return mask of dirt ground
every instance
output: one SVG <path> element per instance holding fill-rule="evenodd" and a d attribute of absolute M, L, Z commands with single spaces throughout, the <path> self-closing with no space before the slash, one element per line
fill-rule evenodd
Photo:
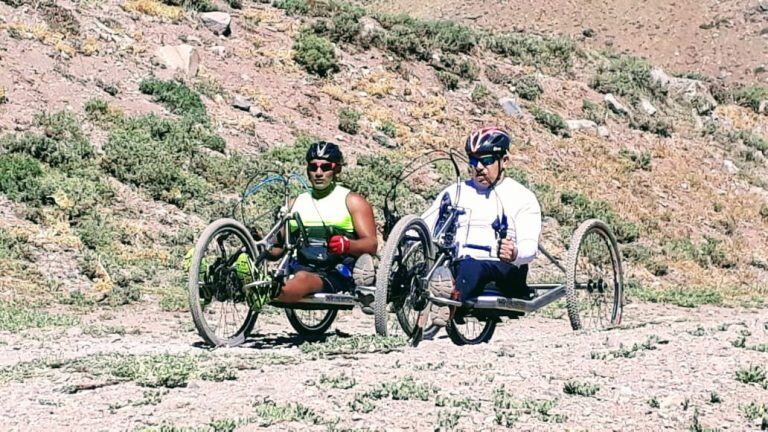
<path fill-rule="evenodd" d="M 489 344 L 455 347 L 443 332 L 416 348 L 402 347 L 388 353 L 346 353 L 322 350 L 373 333 L 373 318 L 356 311 L 340 315 L 329 338 L 320 345 L 310 345 L 295 336 L 281 312 L 259 317 L 256 333 L 243 347 L 212 350 L 203 348 L 187 313 L 168 313 L 144 304 L 107 311 L 97 310 L 83 316 L 79 327 L 0 334 L 0 430 L 133 430 L 157 426 L 204 427 L 199 430 L 255 430 L 270 427 L 282 430 L 423 430 L 436 429 L 495 430 L 510 426 L 517 430 L 687 430 L 695 425 L 726 430 L 759 430 L 761 419 L 747 419 L 750 405 L 755 413 L 768 402 L 768 391 L 759 384 L 746 384 L 736 379 L 739 369 L 768 365 L 768 356 L 754 347 L 768 341 L 768 317 L 763 310 L 705 307 L 691 309 L 649 304 L 629 304 L 625 310 L 625 321 L 620 329 L 587 333 L 573 331 L 558 309 L 502 324 Z M 192 378 L 182 386 L 151 388 L 125 378 L 116 380 L 89 364 L 105 357 L 158 355 L 232 369 L 233 375 L 221 381 Z M 598 386 L 593 396 L 565 393 L 566 383 Z M 107 385 L 93 389 L 82 388 L 90 384 Z"/>

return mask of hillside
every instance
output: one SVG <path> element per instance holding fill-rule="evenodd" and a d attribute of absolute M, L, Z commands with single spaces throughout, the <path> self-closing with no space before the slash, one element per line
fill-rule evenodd
<path fill-rule="evenodd" d="M 578 39 L 584 45 L 597 50 L 607 49 L 626 52 L 645 58 L 670 71 L 679 73 L 696 72 L 731 82 L 767 83 L 768 79 L 768 3 L 753 0 L 731 1 L 645 1 L 641 3 L 629 1 L 594 1 L 584 2 L 542 1 L 452 1 L 440 0 L 415 2 L 395 1 L 367 1 L 367 5 L 373 9 L 388 12 L 407 13 L 419 18 L 453 20 L 471 26 L 503 31 L 521 31 L 547 35 L 560 34 Z"/>
<path fill-rule="evenodd" d="M 273 170 L 299 170 L 303 151 L 312 136 L 338 142 L 348 156 L 344 182 L 380 207 L 387 182 L 420 153 L 430 149 L 460 148 L 468 131 L 482 125 L 499 124 L 515 135 L 512 175 L 535 190 L 546 216 L 543 244 L 561 258 L 577 223 L 592 216 L 604 219 L 616 230 L 624 257 L 629 311 L 661 315 L 662 328 L 693 313 L 691 327 L 745 321 L 747 331 L 763 338 L 761 315 L 768 287 L 768 93 L 761 75 L 739 74 L 766 57 L 753 36 L 713 45 L 712 57 L 727 53 L 742 57 L 721 81 L 707 59 L 672 61 L 671 44 L 657 50 L 659 67 L 636 56 L 601 49 L 605 37 L 613 39 L 614 47 L 645 55 L 643 44 L 621 26 L 600 28 L 598 15 L 588 13 L 577 25 L 596 29 L 596 40 L 558 36 L 580 33 L 537 21 L 532 33 L 503 33 L 485 18 L 469 16 L 464 5 L 409 9 L 413 4 L 358 2 L 370 10 L 344 3 L 302 1 L 209 3 L 205 0 L 50 1 L 1 0 L 0 7 L 0 345 L 0 362 L 9 374 L 24 361 L 77 353 L 54 344 L 28 356 L 17 353 L 27 336 L 47 342 L 59 332 L 81 332 L 103 321 L 142 332 L 124 347 L 133 355 L 158 354 L 170 338 L 184 340 L 178 351 L 187 353 L 196 337 L 189 332 L 182 258 L 208 221 L 228 214 L 251 176 Z M 444 180 L 436 170 L 408 185 L 407 208 L 417 211 Z M 552 308 L 526 322 L 538 331 L 566 323 Z M 459 24 L 380 13 L 375 10 L 459 19 Z M 531 278 L 551 278 L 553 269 L 540 258 Z M 748 36 L 764 22 L 760 13 L 746 18 Z M 713 330 L 698 355 L 724 340 Z M 90 334 L 88 353 L 97 352 L 104 334 Z M 122 322 L 140 311 L 151 311 L 143 324 Z M 741 348 L 734 357 L 761 363 L 754 353 Z M 437 362 L 448 348 L 440 344 L 430 352 Z M 728 377 L 727 392 L 737 395 L 739 383 Z M 714 420 L 742 424 L 711 409 Z M 691 413 L 686 412 L 673 427 L 687 427 Z M 583 343 L 594 347 L 601 335 L 587 335 Z M 164 325 L 178 321 L 181 329 L 165 333 Z M 695 328 L 675 326 L 674 338 Z M 633 316 L 629 326 L 643 326 L 643 316 Z M 627 5 L 618 4 L 610 11 L 618 17 Z M 396 421 L 375 427 L 409 427 Z M 748 400 L 728 400 L 729 410 Z M 147 351 L 136 348 L 156 336 Z M 727 315 L 721 323 L 706 315 Z M 576 419 L 569 427 L 590 427 Z"/>

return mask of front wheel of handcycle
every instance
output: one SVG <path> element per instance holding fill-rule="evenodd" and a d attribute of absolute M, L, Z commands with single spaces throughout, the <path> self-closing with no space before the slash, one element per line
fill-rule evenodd
<path fill-rule="evenodd" d="M 257 255 L 251 234 L 241 223 L 233 219 L 226 218 L 213 221 L 203 232 L 198 239 L 189 266 L 188 294 L 191 314 L 199 335 L 209 344 L 215 346 L 236 346 L 243 343 L 253 328 L 258 314 L 253 311 L 246 300 L 246 285 L 264 278 L 259 277 Z"/>
<path fill-rule="evenodd" d="M 328 330 L 335 320 L 338 311 L 333 309 L 329 310 L 312 310 L 290 309 L 284 309 L 290 325 L 302 336 L 312 338 L 322 336 Z"/>
<path fill-rule="evenodd" d="M 376 287 L 374 304 L 376 333 L 382 336 L 393 335 L 397 330 L 396 326 L 390 326 L 389 316 L 390 310 L 395 312 L 399 326 L 408 338 L 416 345 L 421 338 L 431 338 L 440 328 L 425 324 L 431 306 L 428 296 L 428 292 L 423 280 L 429 270 L 432 254 L 432 244 L 429 229 L 421 219 L 413 215 L 407 215 L 398 221 L 391 231 L 381 256 L 376 276 Z"/>
<path fill-rule="evenodd" d="M 623 275 L 620 254 L 615 236 L 605 223 L 595 218 L 583 222 L 574 232 L 568 252 L 566 264 L 566 296 L 568 315 L 573 329 L 604 329 L 619 325 L 622 317 L 623 299 Z"/>
<path fill-rule="evenodd" d="M 492 337 L 496 328 L 496 321 L 492 318 L 485 318 L 479 319 L 475 317 L 469 316 L 463 318 L 463 324 L 457 323 L 455 319 L 451 319 L 446 328 L 447 333 L 452 342 L 456 345 L 472 345 L 489 342 Z"/>

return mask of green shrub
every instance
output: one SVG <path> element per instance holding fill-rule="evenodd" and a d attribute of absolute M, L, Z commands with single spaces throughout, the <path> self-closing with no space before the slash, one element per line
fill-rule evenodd
<path fill-rule="evenodd" d="M 656 116 L 651 116 L 644 114 L 637 114 L 631 119 L 629 124 L 631 128 L 648 132 L 664 137 L 671 137 L 674 130 L 674 126 L 669 120 Z"/>
<path fill-rule="evenodd" d="M 489 81 L 495 84 L 502 85 L 507 85 L 511 84 L 515 81 L 515 77 L 500 70 L 497 66 L 493 65 L 487 65 L 484 70 L 484 72 Z"/>
<path fill-rule="evenodd" d="M 272 4 L 277 8 L 285 10 L 286 14 L 291 15 L 307 15 L 310 10 L 310 6 L 306 0 L 277 0 Z"/>
<path fill-rule="evenodd" d="M 627 149 L 621 149 L 619 153 L 620 157 L 628 160 L 632 165 L 632 169 L 635 170 L 639 169 L 647 171 L 651 171 L 651 164 L 652 156 L 649 151 L 638 152 Z"/>
<path fill-rule="evenodd" d="M 190 200 L 205 195 L 209 190 L 208 184 L 197 174 L 189 171 L 190 161 L 199 154 L 198 144 L 200 131 L 194 124 L 164 119 L 152 115 L 126 121 L 124 125 L 112 131 L 104 148 L 105 156 L 103 162 L 104 169 L 120 180 L 146 189 L 153 198 L 163 200 L 182 207 Z"/>
<path fill-rule="evenodd" d="M 171 112 L 178 115 L 187 116 L 201 122 L 207 122 L 207 116 L 205 108 L 198 93 L 190 89 L 182 83 L 177 81 L 164 81 L 153 78 L 141 80 L 139 90 L 143 93 L 153 96 L 154 101 L 162 104 Z"/>
<path fill-rule="evenodd" d="M 552 202 L 550 208 L 545 208 L 545 215 L 554 217 L 562 226 L 574 227 L 586 219 L 597 218 L 608 224 L 613 230 L 619 242 L 626 243 L 636 240 L 639 236 L 639 229 L 637 225 L 621 218 L 610 206 L 607 202 L 597 200 L 593 201 L 579 193 L 569 191 L 561 193 L 557 202 Z M 551 196 L 552 192 L 541 186 L 536 186 L 537 195 L 542 195 L 542 201 L 547 202 L 547 196 Z"/>
<path fill-rule="evenodd" d="M 535 75 L 528 75 L 514 81 L 513 84 L 518 95 L 525 100 L 534 101 L 543 93 L 543 89 Z"/>
<path fill-rule="evenodd" d="M 552 39 L 518 33 L 503 34 L 486 38 L 485 44 L 488 49 L 511 60 L 515 63 L 559 71 L 568 71 L 572 67 L 576 46 L 572 40 L 565 38 L 556 38 Z"/>
<path fill-rule="evenodd" d="M 721 103 L 733 103 L 750 108 L 755 112 L 759 112 L 760 102 L 768 100 L 768 88 L 755 86 L 738 85 L 734 88 L 729 89 L 725 88 L 719 91 L 715 91 L 714 94 L 715 98 Z"/>
<path fill-rule="evenodd" d="M 331 3 L 327 6 L 333 11 L 328 11 L 329 17 L 318 19 L 312 26 L 312 31 L 318 35 L 326 36 L 333 42 L 337 42 L 358 43 L 362 45 L 370 43 L 372 41 L 361 41 L 359 37 L 361 26 L 359 19 L 365 15 L 364 10 L 351 4 L 341 3 Z"/>
<path fill-rule="evenodd" d="M 599 389 L 599 387 L 595 385 L 590 384 L 577 381 L 569 381 L 564 384 L 563 392 L 567 394 L 572 395 L 577 395 L 590 397 L 595 395 Z"/>
<path fill-rule="evenodd" d="M 436 71 L 436 75 L 438 79 L 444 87 L 445 89 L 450 90 L 457 90 L 460 79 L 457 75 L 447 71 L 441 70 Z"/>
<path fill-rule="evenodd" d="M 608 115 L 608 111 L 604 105 L 595 103 L 585 99 L 583 100 L 582 109 L 586 119 L 590 120 L 594 122 L 599 125 L 605 124 Z"/>
<path fill-rule="evenodd" d="M 92 213 L 80 219 L 74 224 L 74 228 L 81 240 L 84 246 L 90 249 L 97 250 L 111 245 L 116 233 L 107 219 L 101 213 Z"/>
<path fill-rule="evenodd" d="M 383 205 L 384 197 L 390 186 L 393 180 L 397 178 L 403 171 L 403 167 L 400 163 L 394 162 L 387 156 L 379 155 L 365 155 L 358 158 L 356 167 L 348 170 L 343 173 L 343 183 L 352 190 L 358 192 L 363 196 L 372 204 L 375 209 L 380 209 Z"/>
<path fill-rule="evenodd" d="M 41 181 L 44 174 L 39 162 L 27 155 L 21 154 L 0 154 L 0 192 L 8 196 L 11 200 L 28 203 L 35 205 L 42 204 L 46 197 L 42 187 Z"/>
<path fill-rule="evenodd" d="M 210 0 L 162 0 L 162 2 L 168 5 L 181 7 L 188 10 L 192 10 L 200 12 L 207 12 L 216 11 L 217 9 L 214 5 Z"/>
<path fill-rule="evenodd" d="M 589 86 L 601 93 L 610 93 L 621 96 L 627 96 L 636 99 L 643 95 L 658 97 L 664 96 L 664 90 L 652 80 L 651 75 L 652 65 L 645 60 L 630 56 L 620 55 L 610 58 L 608 65 L 602 65 L 598 68 L 597 73 L 590 82 Z"/>
<path fill-rule="evenodd" d="M 101 206 L 108 206 L 114 196 L 114 191 L 104 178 L 103 173 L 94 167 L 90 167 L 64 173 L 52 169 L 41 181 L 43 190 L 50 201 L 54 201 L 67 216 L 71 220 L 93 213 Z"/>
<path fill-rule="evenodd" d="M 477 84 L 470 95 L 470 99 L 477 105 L 483 107 L 487 107 L 492 105 L 494 101 L 493 95 L 489 89 L 485 86 L 481 84 Z"/>
<path fill-rule="evenodd" d="M 378 128 L 379 131 L 383 133 L 390 138 L 395 138 L 396 136 L 397 131 L 396 126 L 393 122 L 389 121 L 384 121 Z"/>
<path fill-rule="evenodd" d="M 339 71 L 339 66 L 336 58 L 334 46 L 328 39 L 306 32 L 302 32 L 293 45 L 294 52 L 293 59 L 300 65 L 304 67 L 307 72 L 324 77 Z"/>
<path fill-rule="evenodd" d="M 536 121 L 547 128 L 553 134 L 566 137 L 571 136 L 565 122 L 558 114 L 549 112 L 535 106 L 530 108 L 530 111 Z"/>
<path fill-rule="evenodd" d="M 359 121 L 362 115 L 357 111 L 351 108 L 344 108 L 339 111 L 339 121 L 338 128 L 342 131 L 354 135 L 359 132 Z"/>

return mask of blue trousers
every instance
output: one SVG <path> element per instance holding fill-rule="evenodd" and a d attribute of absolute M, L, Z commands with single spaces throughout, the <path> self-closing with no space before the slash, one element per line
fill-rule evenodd
<path fill-rule="evenodd" d="M 460 296 L 460 302 L 481 295 L 486 286 L 490 283 L 494 283 L 498 292 L 507 297 L 516 297 L 528 300 L 529 290 L 526 281 L 529 266 L 525 265 L 519 267 L 505 262 L 493 260 L 479 260 L 472 258 L 465 258 L 454 262 L 451 269 L 455 280 L 455 287 Z"/>

